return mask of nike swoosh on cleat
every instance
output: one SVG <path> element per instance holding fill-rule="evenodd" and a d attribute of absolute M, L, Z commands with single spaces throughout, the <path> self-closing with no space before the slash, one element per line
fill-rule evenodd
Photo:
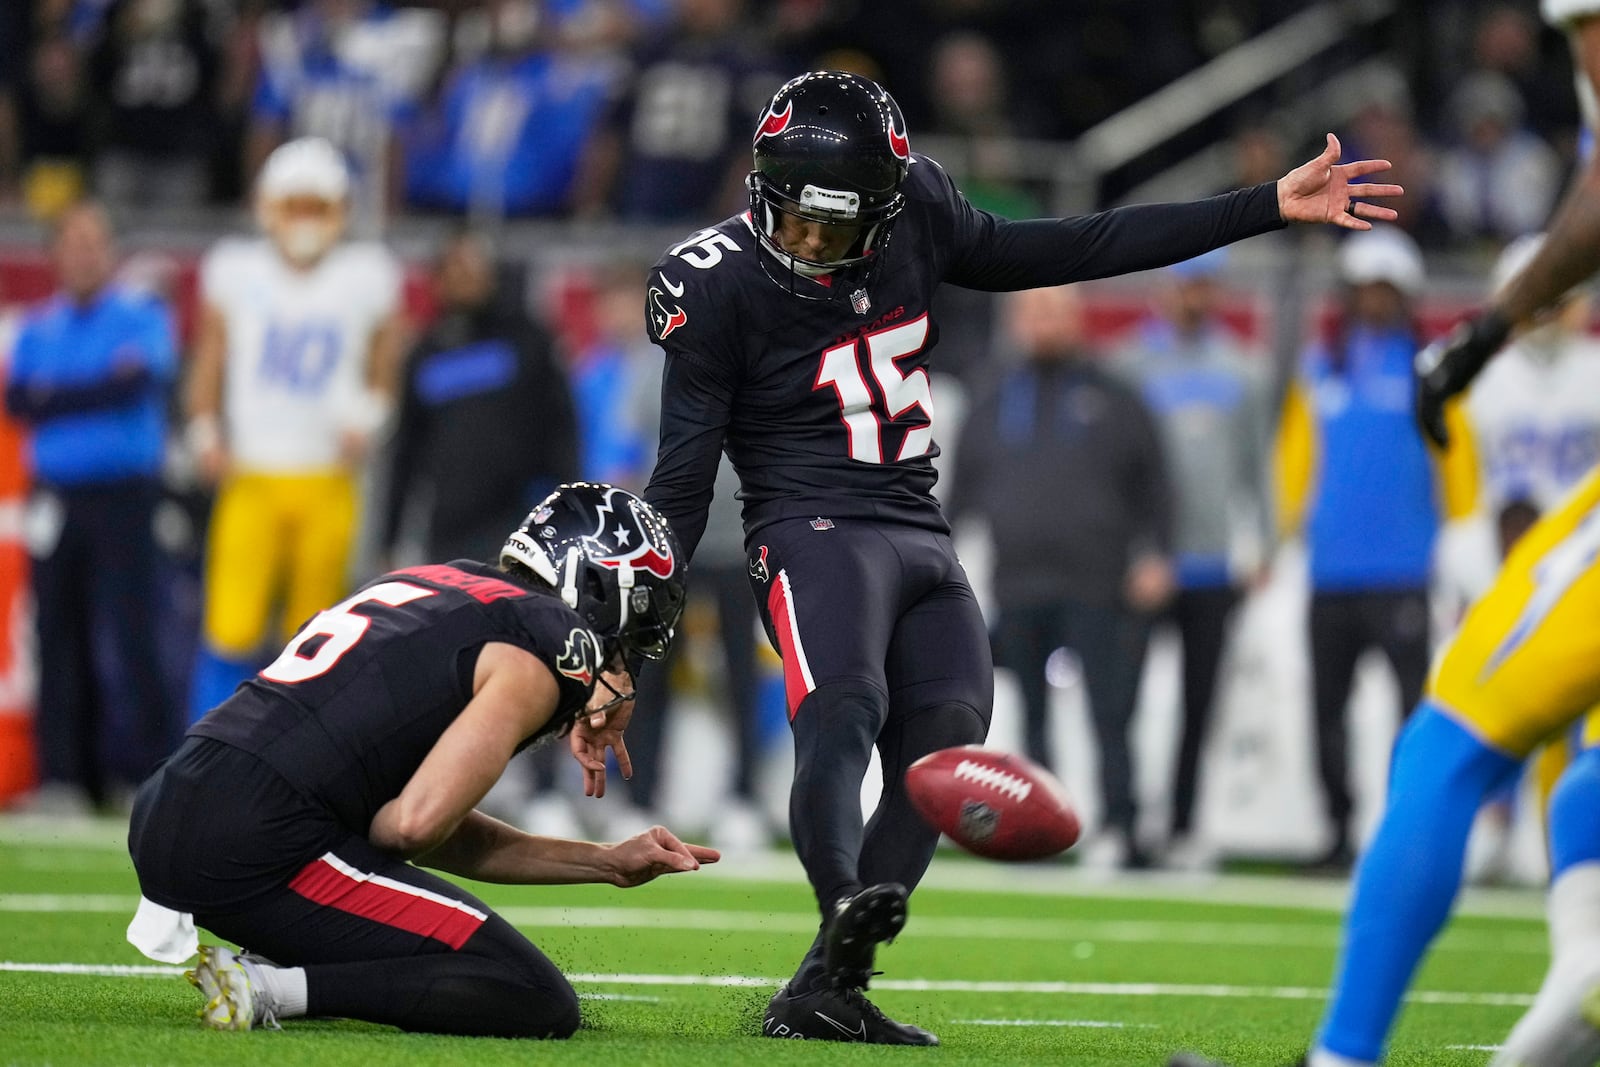
<path fill-rule="evenodd" d="M 847 1028 L 836 1020 L 817 1010 L 815 1015 L 833 1027 L 841 1034 L 851 1040 L 864 1042 L 866 1038 L 866 1028 L 864 1019 L 860 1021 L 858 1029 Z"/>

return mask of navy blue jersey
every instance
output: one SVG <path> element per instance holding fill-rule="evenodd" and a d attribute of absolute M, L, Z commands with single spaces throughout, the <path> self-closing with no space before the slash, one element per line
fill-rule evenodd
<path fill-rule="evenodd" d="M 503 642 L 528 650 L 550 669 L 559 686 L 559 705 L 549 722 L 523 744 L 557 732 L 575 720 L 591 695 L 600 667 L 600 643 L 579 616 L 554 595 L 534 591 L 484 564 L 457 560 L 452 564 L 412 568 L 383 575 L 306 624 L 276 660 L 190 729 L 189 735 L 211 738 L 254 754 L 305 796 L 327 807 L 350 829 L 364 833 L 377 810 L 401 791 L 430 750 L 471 699 L 477 654 L 487 642 Z"/>
<path fill-rule="evenodd" d="M 935 497 L 929 356 L 939 336 L 931 301 L 940 282 L 993 292 L 1062 284 L 1162 266 L 1282 225 L 1273 183 L 1186 204 L 1141 205 L 1067 219 L 1010 221 L 972 207 L 938 164 L 918 154 L 902 188 L 907 200 L 868 287 L 858 287 L 843 274 L 834 300 L 801 299 L 769 278 L 749 215 L 737 215 L 674 246 L 650 270 L 646 315 L 649 334 L 665 353 L 658 462 L 643 496 L 664 513 L 690 554 L 703 531 L 720 453 L 725 449 L 740 478 L 746 536 L 772 521 L 797 517 L 864 518 L 948 531 Z"/>

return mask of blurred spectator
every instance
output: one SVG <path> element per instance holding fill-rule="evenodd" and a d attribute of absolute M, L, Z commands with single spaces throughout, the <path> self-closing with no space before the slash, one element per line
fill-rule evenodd
<path fill-rule="evenodd" d="M 597 335 L 574 354 L 571 363 L 571 380 L 578 413 L 581 470 L 584 478 L 606 482 L 639 491 L 647 480 L 654 457 L 659 416 L 658 397 L 643 402 L 640 394 L 660 388 L 660 356 L 638 329 L 639 311 L 644 299 L 641 281 L 645 270 L 631 265 L 617 265 L 602 273 L 596 295 Z"/>
<path fill-rule="evenodd" d="M 1486 9 L 1477 25 L 1472 40 L 1472 62 L 1477 68 L 1503 75 L 1513 83 L 1526 107 L 1530 127 L 1548 140 L 1576 128 L 1579 119 L 1572 89 L 1572 73 L 1569 63 L 1558 61 L 1566 58 L 1566 43 L 1555 33 L 1553 55 L 1541 55 L 1540 26 L 1535 7 L 1501 3 Z"/>
<path fill-rule="evenodd" d="M 1331 842 L 1315 866 L 1345 870 L 1353 859 L 1346 728 L 1347 707 L 1358 659 L 1371 647 L 1383 651 L 1398 680 L 1401 717 L 1417 704 L 1424 683 L 1430 656 L 1428 589 L 1435 536 L 1443 516 L 1465 513 L 1471 494 L 1435 468 L 1412 419 L 1412 361 L 1421 345 L 1410 304 L 1425 280 L 1423 262 L 1415 243 L 1397 228 L 1380 226 L 1347 238 L 1338 255 L 1341 300 L 1332 339 L 1308 349 L 1285 401 L 1278 446 L 1280 515 L 1287 529 L 1303 530 L 1310 566 L 1309 633 L 1319 772 L 1332 831 Z"/>
<path fill-rule="evenodd" d="M 1225 188 L 1246 188 L 1269 181 L 1275 181 L 1295 165 L 1290 159 L 1282 136 L 1270 126 L 1262 123 L 1246 123 L 1236 130 L 1232 139 L 1233 177 Z"/>
<path fill-rule="evenodd" d="M 358 525 L 359 485 L 373 441 L 392 409 L 402 328 L 401 267 L 386 248 L 374 242 L 343 241 L 351 182 L 339 152 L 325 140 L 309 138 L 289 142 L 271 154 L 257 183 L 256 208 L 265 235 L 252 241 L 225 237 L 208 252 L 200 267 L 200 303 L 188 394 L 188 440 L 204 479 L 218 486 L 208 537 L 203 635 L 192 688 L 191 713 L 198 718 L 262 665 L 274 619 L 283 639 L 346 592 L 349 554 Z"/>
<path fill-rule="evenodd" d="M 705 221 L 720 212 L 737 210 L 744 205 L 743 179 L 749 168 L 749 143 L 760 111 L 781 80 L 743 21 L 744 0 L 677 0 L 675 19 L 637 53 L 628 86 L 601 133 L 592 142 L 578 191 L 580 210 L 589 215 L 611 209 L 625 219 L 656 222 Z"/>
<path fill-rule="evenodd" d="M 613 75 L 611 64 L 594 58 L 566 55 L 554 47 L 555 28 L 539 0 L 491 0 L 487 7 L 490 34 L 487 54 L 462 65 L 449 76 L 436 113 L 420 129 L 408 155 L 408 197 L 414 205 L 492 219 L 512 215 L 552 215 L 567 210 L 581 154 L 606 103 Z"/>
<path fill-rule="evenodd" d="M 21 63 L 0 61 L 0 205 L 8 202 L 18 194 L 21 169 L 21 150 L 18 107 L 19 91 L 24 82 Z M 25 54 L 28 35 L 26 12 L 21 5 L 0 5 L 0 56 L 21 56 Z"/>
<path fill-rule="evenodd" d="M 1348 124 L 1346 158 L 1374 158 L 1390 160 L 1393 169 L 1383 179 L 1402 185 L 1406 192 L 1406 207 L 1395 224 L 1426 248 L 1448 246 L 1454 238 L 1440 208 L 1437 178 L 1437 151 L 1417 126 L 1413 96 L 1403 73 L 1395 66 L 1383 65 L 1359 81 L 1353 115 Z"/>
<path fill-rule="evenodd" d="M 111 203 L 133 207 L 192 208 L 205 200 L 209 189 L 209 158 L 220 67 L 217 32 L 203 0 L 113 0 L 87 61 L 88 84 L 93 94 L 98 131 L 94 175 L 97 193 Z"/>
<path fill-rule="evenodd" d="M 411 120 L 422 95 L 432 81 L 442 45 L 442 21 L 436 12 L 413 9 L 391 10 L 371 0 L 307 0 L 299 9 L 263 20 L 260 40 L 261 70 L 252 107 L 252 123 L 247 144 L 246 176 L 253 177 L 268 154 L 288 137 L 315 136 L 325 138 L 344 152 L 354 178 L 352 199 L 357 232 L 373 233 L 385 207 L 398 202 L 404 186 L 404 157 L 397 132 Z"/>
<path fill-rule="evenodd" d="M 1481 70 L 1467 76 L 1451 94 L 1449 112 L 1457 142 L 1439 161 L 1437 181 L 1442 212 L 1457 238 L 1503 242 L 1541 229 L 1555 203 L 1562 181 L 1561 165 L 1554 151 L 1535 134 L 1523 127 L 1525 107 L 1514 85 L 1503 75 Z"/>
<path fill-rule="evenodd" d="M 28 50 L 24 78 L 17 91 L 17 117 L 21 191 L 28 208 L 38 217 L 53 218 L 83 195 L 85 184 L 83 164 L 88 148 L 87 119 L 81 60 L 70 38 L 57 31 L 42 35 Z"/>
<path fill-rule="evenodd" d="M 1140 865 L 1130 729 L 1152 616 L 1166 605 L 1174 589 L 1171 566 L 1172 504 L 1156 426 L 1136 391 L 1111 375 L 1086 342 L 1082 301 L 1073 287 L 1023 291 L 1006 298 L 1008 332 L 1024 356 L 977 398 L 960 439 L 951 513 L 982 515 L 994 540 L 997 663 L 1015 672 L 1021 685 L 1030 756 L 1051 765 L 1050 686 L 1059 668 L 1053 654 L 1064 645 L 1076 655 L 1098 744 L 1105 830 L 1085 848 L 1084 862 L 1097 866 Z"/>
<path fill-rule="evenodd" d="M 1002 60 L 994 44 L 976 33 L 962 32 L 944 37 L 934 49 L 931 66 L 931 96 L 937 111 L 929 133 L 962 139 L 961 166 L 963 192 L 974 205 L 1009 218 L 1031 218 L 1040 215 L 1042 205 L 1006 177 L 1017 169 L 1016 149 L 1012 140 L 1035 128 L 1009 92 Z"/>
<path fill-rule="evenodd" d="M 463 232 L 447 242 L 439 255 L 433 280 L 442 312 L 411 354 L 394 448 L 384 541 L 393 551 L 407 507 L 422 502 L 426 511 L 423 559 L 492 559 L 509 531 L 557 484 L 574 479 L 578 474 L 576 429 L 571 393 L 547 332 L 522 309 L 520 297 L 497 284 L 495 265 L 484 236 Z"/>
<path fill-rule="evenodd" d="M 1169 268 L 1158 296 L 1160 312 L 1143 324 L 1125 355 L 1124 367 L 1138 385 L 1159 426 L 1172 477 L 1176 509 L 1174 556 L 1177 591 L 1168 614 L 1182 641 L 1182 733 L 1177 758 L 1166 863 L 1191 869 L 1214 866 L 1215 849 L 1195 832 L 1193 818 L 1201 755 L 1209 726 L 1228 623 L 1245 590 L 1264 581 L 1267 555 L 1273 539 L 1267 474 L 1268 405 L 1259 356 L 1251 359 L 1244 342 L 1222 322 L 1219 314 L 1220 280 L 1227 253 L 1220 249 Z M 1256 519 L 1252 531 L 1240 530 L 1243 515 Z M 1254 550 L 1244 556 L 1235 548 L 1250 541 Z"/>
<path fill-rule="evenodd" d="M 43 810 L 103 806 L 119 790 L 133 788 L 166 756 L 176 735 L 176 716 L 160 665 L 157 575 L 160 562 L 153 527 L 166 434 L 166 400 L 178 366 L 168 308 L 147 295 L 112 283 L 116 260 L 110 223 L 97 205 L 70 208 L 57 222 L 53 250 L 62 293 L 28 315 L 15 343 L 5 394 L 7 412 L 31 426 L 35 490 L 26 521 L 37 613 L 39 674 L 37 726 L 44 784 L 36 804 Z M 101 668 L 99 643 L 108 636 L 115 655 L 115 676 Z M 131 717 L 120 729 L 106 715 L 114 705 Z"/>

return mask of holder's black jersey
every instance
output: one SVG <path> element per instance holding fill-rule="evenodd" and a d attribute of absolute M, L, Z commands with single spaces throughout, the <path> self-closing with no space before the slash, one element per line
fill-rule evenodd
<path fill-rule="evenodd" d="M 725 449 L 740 478 L 746 536 L 770 522 L 797 517 L 870 518 L 944 531 L 949 529 L 931 492 L 935 482 L 929 355 L 938 338 L 931 299 L 941 281 L 979 290 L 1002 291 L 1061 284 L 1163 266 L 1282 225 L 1273 182 L 1192 203 L 1132 206 L 1080 217 L 1012 222 L 972 207 L 937 163 L 917 154 L 902 189 L 907 200 L 869 286 L 860 286 L 846 273 L 835 279 L 796 281 L 819 295 L 837 285 L 833 300 L 802 299 L 769 278 L 749 214 L 732 217 L 670 249 L 650 270 L 646 315 L 649 335 L 665 351 L 660 451 L 644 497 L 661 510 L 691 555 L 703 529 L 721 451 Z"/>
<path fill-rule="evenodd" d="M 430 750 L 471 699 L 477 654 L 487 642 L 505 642 L 530 651 L 550 669 L 559 686 L 560 702 L 550 722 L 524 744 L 556 732 L 575 719 L 589 699 L 600 670 L 600 643 L 578 615 L 555 596 L 529 590 L 488 565 L 465 560 L 384 574 L 304 625 L 277 659 L 189 730 L 190 735 L 215 739 L 256 755 L 305 796 L 328 807 L 350 830 L 365 833 L 377 809 L 400 792 Z"/>

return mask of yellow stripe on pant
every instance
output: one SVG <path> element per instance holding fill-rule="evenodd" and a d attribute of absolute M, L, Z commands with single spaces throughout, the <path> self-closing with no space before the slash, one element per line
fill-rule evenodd
<path fill-rule="evenodd" d="M 1486 742 L 1518 758 L 1525 758 L 1539 742 L 1559 735 L 1600 702 L 1600 498 L 1600 470 L 1593 471 L 1526 534 L 1507 558 L 1491 589 L 1474 605 L 1436 662 L 1427 695 Z"/>
<path fill-rule="evenodd" d="M 295 474 L 240 473 L 227 477 L 219 489 L 212 514 L 205 571 L 204 635 L 211 648 L 225 657 L 244 659 L 260 653 L 269 636 L 287 640 L 310 616 L 340 600 L 346 593 L 348 565 L 358 522 L 358 489 L 355 475 L 341 470 Z M 280 634 L 270 636 L 267 629 L 274 618 L 280 618 Z"/>

